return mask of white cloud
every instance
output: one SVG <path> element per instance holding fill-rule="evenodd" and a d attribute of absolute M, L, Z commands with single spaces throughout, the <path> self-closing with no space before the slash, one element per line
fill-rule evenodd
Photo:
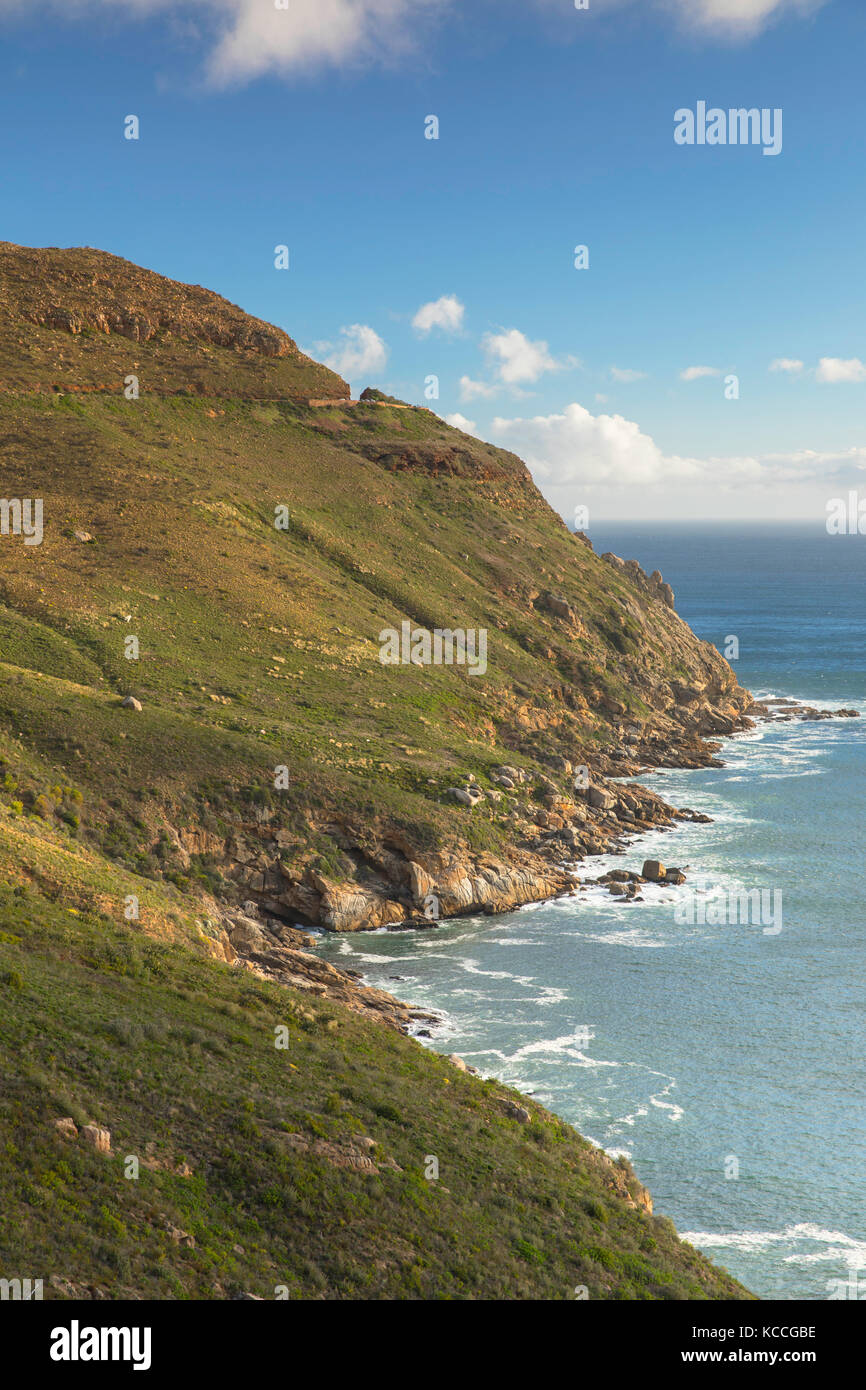
<path fill-rule="evenodd" d="M 836 384 L 841 383 L 854 383 L 866 381 L 866 365 L 859 358 L 845 359 L 822 357 L 816 371 L 816 378 L 819 382 Z"/>
<path fill-rule="evenodd" d="M 445 420 L 448 425 L 455 427 L 466 433 L 473 435 L 477 435 L 477 427 L 476 422 L 470 420 L 460 413 L 456 412 L 445 416 Z"/>
<path fill-rule="evenodd" d="M 820 9 L 827 0 L 661 0 L 661 7 L 674 13 L 681 22 L 692 28 L 724 36 L 748 38 L 758 33 L 770 21 L 788 15 L 805 16 Z"/>
<path fill-rule="evenodd" d="M 594 415 L 579 403 L 570 403 L 562 414 L 511 419 L 496 417 L 491 424 L 491 437 L 525 459 L 537 478 L 556 485 L 606 483 L 635 484 L 657 481 L 664 472 L 663 455 L 653 440 L 641 432 L 637 424 L 619 415 Z"/>
<path fill-rule="evenodd" d="M 631 369 L 624 369 L 614 366 L 610 368 L 611 376 L 617 381 L 623 383 L 631 383 L 646 378 L 647 373 L 639 370 Z"/>
<path fill-rule="evenodd" d="M 486 437 L 524 458 L 541 490 L 565 517 L 571 515 L 576 502 L 592 500 L 598 514 L 669 517 L 731 515 L 772 520 L 780 514 L 809 514 L 823 522 L 827 489 L 844 488 L 846 479 L 862 483 L 866 470 L 866 446 L 834 451 L 803 450 L 786 453 L 693 457 L 666 454 L 636 423 L 618 415 L 594 414 L 578 403 L 570 403 L 562 413 L 530 418 L 495 418 Z"/>
<path fill-rule="evenodd" d="M 410 51 L 421 51 L 425 22 L 445 13 L 455 0 L 288 0 L 287 9 L 277 9 L 273 0 L 41 0 L 40 15 L 49 11 L 74 19 L 111 12 L 129 20 L 164 14 L 171 19 L 202 15 L 208 77 L 218 86 L 249 80 L 270 73 L 287 75 L 358 61 L 388 60 Z M 769 22 L 787 15 L 804 17 L 816 12 L 828 0 L 651 0 L 657 13 L 670 15 L 690 30 L 724 38 L 751 38 Z M 646 0 L 592 0 L 594 12 L 615 12 Z M 0 16 L 35 9 L 33 0 L 0 0 Z M 564 0 L 536 0 L 540 5 L 561 10 Z"/>
<path fill-rule="evenodd" d="M 387 346 L 381 337 L 368 325 L 355 324 L 340 329 L 340 340 L 336 345 L 326 342 L 316 344 L 316 352 L 321 355 L 325 365 L 351 381 L 381 371 L 385 366 L 388 354 Z"/>
<path fill-rule="evenodd" d="M 288 74 L 355 60 L 387 59 L 419 45 L 421 20 L 446 9 L 451 0 L 290 0 L 286 9 L 277 9 L 273 0 L 72 0 L 44 0 L 39 10 L 52 9 L 73 18 L 113 11 L 125 18 L 142 18 L 162 13 L 172 16 L 200 12 L 206 22 L 210 49 L 206 62 L 207 75 L 218 85 L 249 80 L 267 73 Z M 21 0 L 0 0 L 0 13 L 13 13 L 26 7 Z"/>
<path fill-rule="evenodd" d="M 707 377 L 715 377 L 721 375 L 720 369 L 708 366 L 699 365 L 691 366 L 680 372 L 680 379 L 687 382 Z"/>
<path fill-rule="evenodd" d="M 463 325 L 465 307 L 455 295 L 445 295 L 434 301 L 428 302 L 419 308 L 412 320 L 412 327 L 421 334 L 426 335 L 436 328 L 448 333 L 455 333 L 460 331 Z"/>
<path fill-rule="evenodd" d="M 682 27 L 707 37 L 746 39 L 756 36 L 771 22 L 787 16 L 805 18 L 821 9 L 829 0 L 650 0 L 650 5 L 659 16 L 668 16 Z M 646 0 L 591 0 L 591 8 L 598 15 L 613 14 L 639 3 L 643 9 L 647 8 Z M 561 8 L 563 0 L 536 0 L 543 9 Z"/>
<path fill-rule="evenodd" d="M 777 358 L 772 361 L 769 367 L 770 372 L 785 372 L 793 375 L 801 373 L 804 369 L 804 362 L 798 359 L 782 358 Z"/>
<path fill-rule="evenodd" d="M 464 403 L 480 398 L 490 398 L 496 395 L 498 388 L 494 385 L 485 382 L 472 379 L 467 375 L 463 375 L 460 379 L 460 398 Z"/>
<path fill-rule="evenodd" d="M 490 362 L 502 382 L 508 385 L 514 385 L 521 382 L 535 382 L 545 372 L 557 370 L 559 365 L 549 353 L 548 344 L 543 340 L 531 341 L 519 330 L 513 328 L 498 334 L 487 333 L 482 340 L 482 347 Z"/>

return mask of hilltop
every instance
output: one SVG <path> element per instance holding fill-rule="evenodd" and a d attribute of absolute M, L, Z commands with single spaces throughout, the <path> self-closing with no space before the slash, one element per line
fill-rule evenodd
<path fill-rule="evenodd" d="M 145 390 L 154 395 L 186 394 L 256 399 L 350 398 L 349 387 L 338 375 L 304 355 L 285 332 L 248 315 L 222 297 L 200 287 L 181 284 L 115 256 L 88 248 L 66 251 L 55 248 L 31 249 L 0 241 L 0 378 L 3 388 L 56 392 L 121 391 L 128 374 L 146 372 Z"/>
<path fill-rule="evenodd" d="M 594 1297 L 747 1297 L 741 1287 L 676 1238 L 624 1163 L 615 1164 L 538 1105 L 461 1072 L 403 1035 L 412 1010 L 316 959 L 303 927 L 430 926 L 430 915 L 498 909 L 574 889 L 574 864 L 646 825 L 669 824 L 678 812 L 639 787 L 611 781 L 657 763 L 699 765 L 713 758 L 711 736 L 742 727 L 750 702 L 725 661 L 678 618 L 666 583 L 572 535 L 540 495 L 522 461 L 374 390 L 350 404 L 347 384 L 302 354 L 291 338 L 203 289 L 186 287 L 94 250 L 32 250 L 0 244 L 0 419 L 6 499 L 42 499 L 42 543 L 0 535 L 0 988 L 4 1010 L 2 1123 L 8 1132 L 0 1242 L 15 1271 L 64 1270 L 53 1296 L 220 1297 L 287 1286 L 292 1297 L 568 1297 L 583 1283 Z M 382 664 L 382 632 L 483 629 L 487 667 Z M 111 1131 L 112 1159 L 71 1132 L 91 1123 Z M 140 1179 L 124 1180 L 121 1155 L 141 1157 Z M 423 1176 L 429 1154 L 440 1156 L 441 1182 Z"/>

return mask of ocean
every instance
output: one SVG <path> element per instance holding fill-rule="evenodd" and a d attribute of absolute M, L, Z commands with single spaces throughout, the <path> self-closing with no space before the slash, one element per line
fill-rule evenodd
<path fill-rule="evenodd" d="M 622 904 L 599 889 L 503 916 L 458 919 L 430 932 L 323 936 L 317 949 L 334 962 L 361 970 L 369 982 L 442 1016 L 425 1045 L 461 1055 L 476 1068 L 530 1094 L 612 1154 L 625 1153 L 653 1195 L 656 1212 L 671 1217 L 682 1235 L 766 1299 L 866 1298 L 866 875 L 860 855 L 866 838 L 866 722 L 865 718 L 762 726 L 723 743 L 724 768 L 661 772 L 641 779 L 674 804 L 705 811 L 714 822 L 644 835 L 622 855 L 584 862 L 582 875 L 596 877 L 608 867 L 639 869 L 647 856 L 689 868 L 687 889 L 648 887 L 642 903 Z M 813 525 L 610 525 L 589 530 L 594 546 L 659 569 L 675 590 L 677 610 L 698 634 L 723 650 L 731 635 L 739 640 L 738 677 L 754 694 L 792 697 L 823 708 L 854 707 L 866 716 L 865 538 L 827 535 L 822 518 Z M 718 925 L 682 919 L 683 894 L 694 889 L 706 903 L 743 887 L 781 894 L 781 931 L 766 932 L 760 920 Z"/>

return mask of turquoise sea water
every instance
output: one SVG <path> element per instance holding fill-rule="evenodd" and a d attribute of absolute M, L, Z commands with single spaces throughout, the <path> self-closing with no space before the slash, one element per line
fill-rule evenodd
<path fill-rule="evenodd" d="M 599 890 L 504 916 L 461 919 L 426 933 L 380 933 L 322 940 L 320 951 L 403 998 L 441 1012 L 442 1023 L 426 1041 L 533 1095 L 610 1152 L 625 1152 L 654 1196 L 656 1211 L 671 1216 L 681 1233 L 764 1297 L 824 1299 L 860 1269 L 859 1296 L 866 1296 L 866 880 L 863 863 L 866 818 L 866 718 L 767 726 L 725 742 L 724 769 L 661 773 L 642 779 L 672 802 L 706 811 L 714 822 L 641 837 L 623 856 L 584 864 L 587 877 L 613 866 L 640 869 L 644 856 L 689 866 L 689 889 L 767 888 L 782 891 L 782 931 L 768 936 L 760 925 L 679 925 L 673 915 L 681 889 L 648 888 L 645 902 L 623 906 Z M 740 640 L 739 679 L 755 693 L 792 696 L 822 707 L 854 706 L 866 716 L 866 537 L 829 537 L 820 523 L 807 527 L 598 527 L 589 532 L 597 551 L 609 549 L 661 572 L 676 590 L 678 610 L 699 635 L 722 647 L 730 634 Z"/>

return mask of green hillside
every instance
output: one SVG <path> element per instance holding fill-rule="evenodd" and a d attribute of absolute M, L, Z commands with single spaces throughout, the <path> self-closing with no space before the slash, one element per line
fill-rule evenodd
<path fill-rule="evenodd" d="M 574 1298 L 580 1285 L 590 1298 L 744 1298 L 744 1289 L 677 1238 L 670 1221 L 648 1214 L 645 1194 L 626 1163 L 615 1164 L 554 1116 L 493 1082 L 481 1082 L 384 1024 L 367 1021 L 339 1005 L 217 965 L 199 951 L 120 928 L 109 916 L 64 907 L 33 878 L 0 889 L 0 999 L 2 1006 L 0 1113 L 0 1277 L 44 1277 L 47 1297 L 176 1298 Z M 100 1153 L 85 1142 L 86 1124 L 109 1130 L 111 1153 Z M 71 1119 L 80 1133 L 64 1138 L 56 1120 Z M 431 1156 L 438 1161 L 438 1180 L 427 1176 Z M 174 912 L 180 939 L 186 914 Z M 106 874 L 105 888 L 127 887 Z"/>
<path fill-rule="evenodd" d="M 674 812 L 656 798 L 608 781 L 653 763 L 706 763 L 710 736 L 737 728 L 750 701 L 723 659 L 679 620 L 661 578 L 597 555 L 549 509 L 520 460 L 452 429 L 431 412 L 373 398 L 350 403 L 346 383 L 302 355 L 290 338 L 206 291 L 181 286 L 97 251 L 35 251 L 0 244 L 0 423 L 4 499 L 42 500 L 42 543 L 29 545 L 6 508 L 0 543 L 0 1102 L 6 1152 L 0 1203 L 0 1275 L 53 1271 L 73 1289 L 150 1297 L 272 1296 L 278 1284 L 295 1297 L 572 1297 L 580 1284 L 594 1297 L 747 1297 L 645 1210 L 635 1180 L 552 1116 L 422 1050 L 362 987 L 316 970 L 297 924 L 352 930 L 423 917 L 431 893 L 442 913 L 502 908 L 571 888 L 568 864 Z M 408 622 L 413 629 L 485 630 L 487 671 L 456 665 L 383 665 L 379 634 Z M 64 1117 L 111 1130 L 113 1158 L 54 1130 Z M 142 1158 L 138 1180 L 123 1177 L 124 1155 Z M 439 1182 L 423 1177 L 426 1155 L 439 1156 Z M 274 1048 L 274 1026 L 289 1026 L 288 1049 Z M 574 790 L 574 769 L 586 766 L 592 787 Z"/>

